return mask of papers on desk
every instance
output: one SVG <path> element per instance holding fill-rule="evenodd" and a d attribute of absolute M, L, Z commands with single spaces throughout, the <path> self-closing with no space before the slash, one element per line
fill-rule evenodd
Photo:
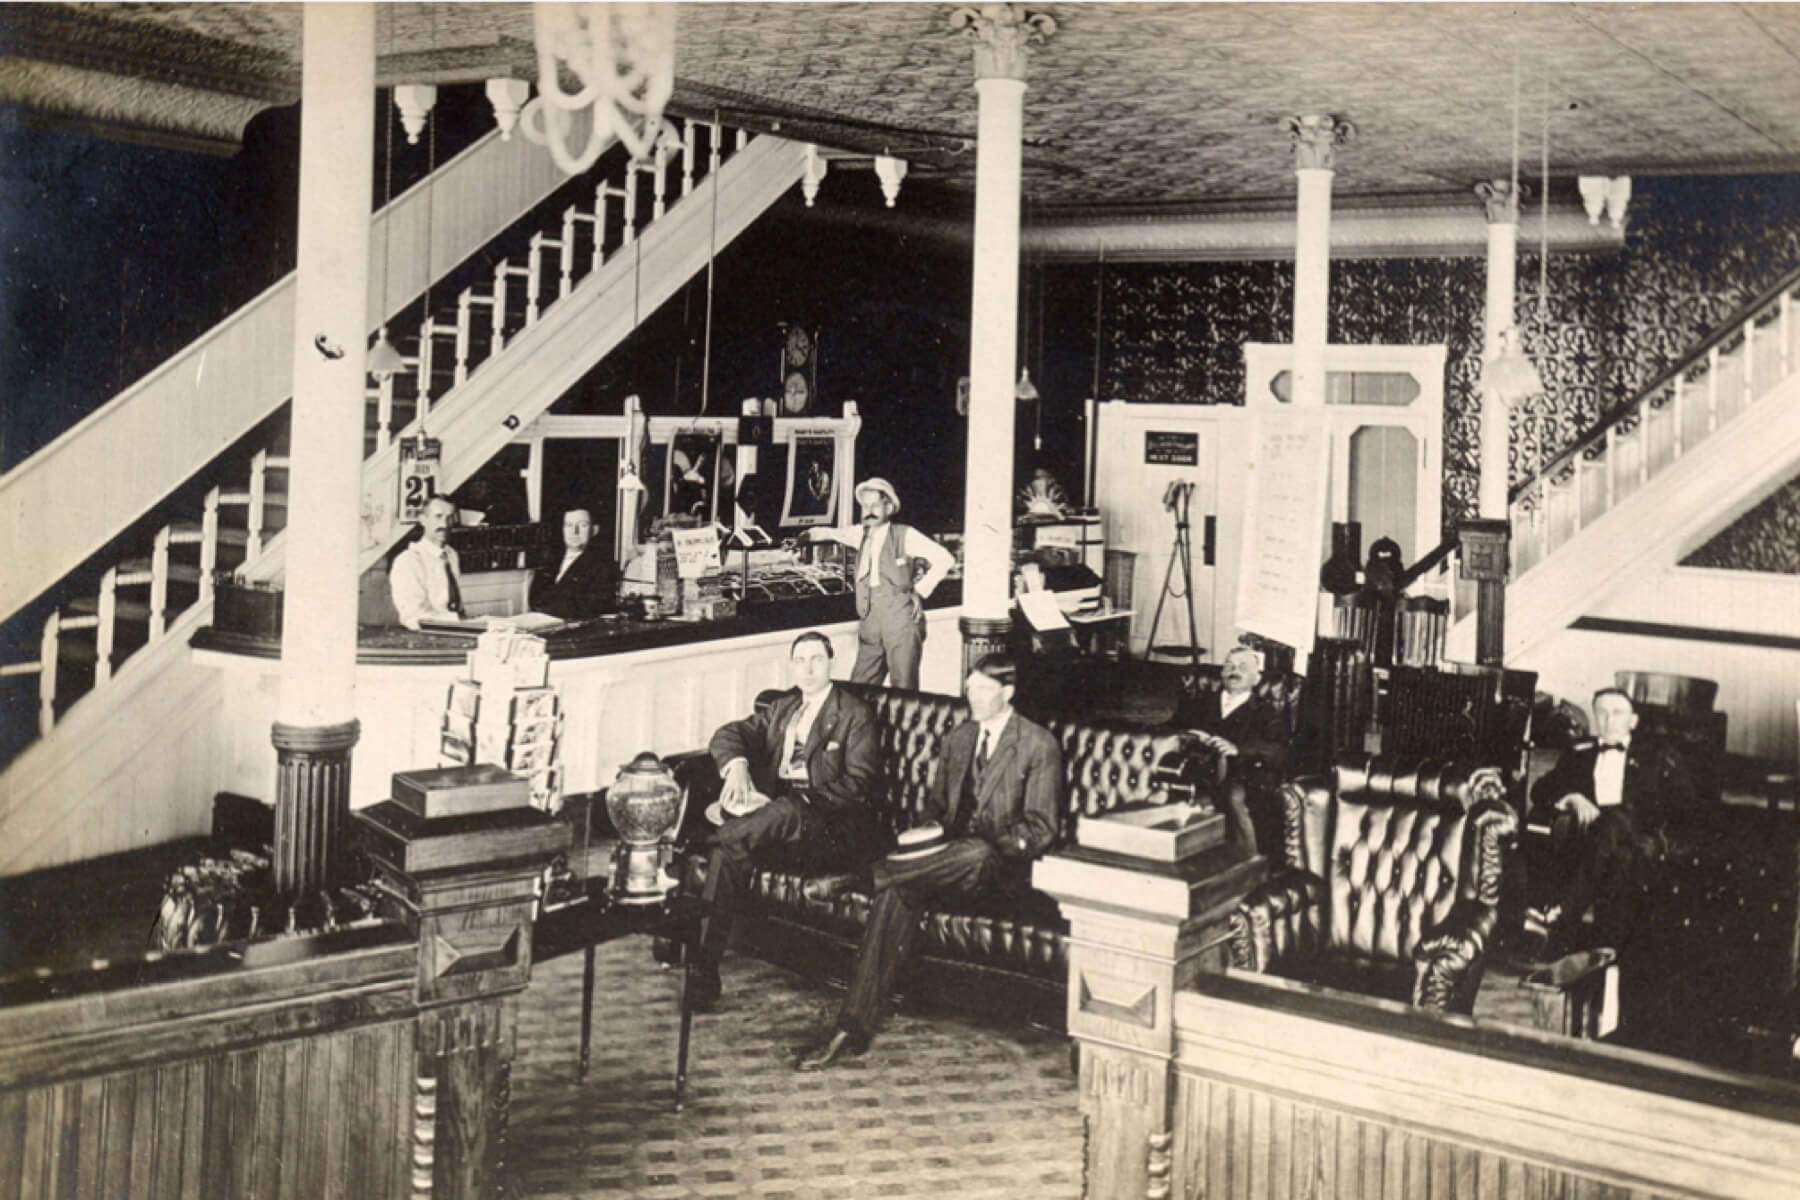
<path fill-rule="evenodd" d="M 1034 630 L 1043 631 L 1069 628 L 1069 623 L 1064 615 L 1056 594 L 1048 591 L 1020 591 L 1015 598 L 1019 607 Z"/>
<path fill-rule="evenodd" d="M 489 629 L 489 619 L 485 617 L 458 618 L 450 617 L 421 617 L 419 624 L 420 630 L 425 631 L 475 636 Z"/>
<path fill-rule="evenodd" d="M 562 628 L 569 623 L 565 619 L 546 613 L 533 610 L 507 617 L 492 618 L 495 626 L 503 625 L 527 632 L 540 633 Z"/>

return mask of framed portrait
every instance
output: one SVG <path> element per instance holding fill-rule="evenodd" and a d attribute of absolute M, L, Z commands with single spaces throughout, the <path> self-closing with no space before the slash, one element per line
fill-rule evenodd
<path fill-rule="evenodd" d="M 664 510 L 666 514 L 697 517 L 704 523 L 715 520 L 718 495 L 719 471 L 723 441 L 720 435 L 714 432 L 676 433 L 668 442 L 664 487 Z"/>
<path fill-rule="evenodd" d="M 835 521 L 837 440 L 834 436 L 795 433 L 790 440 L 781 526 L 802 526 L 831 525 Z"/>

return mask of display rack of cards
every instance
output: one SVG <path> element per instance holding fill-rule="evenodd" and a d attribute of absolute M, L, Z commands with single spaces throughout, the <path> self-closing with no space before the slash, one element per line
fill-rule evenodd
<path fill-rule="evenodd" d="M 468 677 L 451 682 L 441 738 L 441 755 L 444 765 L 493 764 L 529 780 L 532 806 L 554 814 L 562 808 L 561 767 L 558 756 L 561 715 L 558 696 L 548 682 L 549 660 L 543 638 L 501 626 L 482 633 L 468 659 Z"/>

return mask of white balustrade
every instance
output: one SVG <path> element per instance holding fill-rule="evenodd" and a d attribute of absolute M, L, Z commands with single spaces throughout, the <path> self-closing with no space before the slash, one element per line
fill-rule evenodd
<path fill-rule="evenodd" d="M 151 559 L 148 626 L 148 636 L 151 641 L 159 639 L 166 630 L 166 613 L 172 528 L 164 524 L 158 531 L 155 537 Z"/>
<path fill-rule="evenodd" d="M 1708 351 L 1708 363 L 1706 403 L 1707 418 L 1705 431 L 1709 435 L 1716 431 L 1718 424 L 1720 393 L 1719 383 L 1721 353 L 1716 345 Z"/>
<path fill-rule="evenodd" d="M 62 619 L 60 612 L 53 610 L 47 618 L 40 642 L 40 657 L 39 696 L 40 700 L 39 723 L 40 737 L 48 736 L 55 724 L 54 702 L 57 686 L 60 627 Z"/>
<path fill-rule="evenodd" d="M 95 623 L 96 644 L 95 685 L 105 684 L 112 676 L 112 656 L 116 615 L 116 598 L 118 571 L 115 566 L 106 570 L 101 577 Z"/>
<path fill-rule="evenodd" d="M 453 386 L 459 386 L 466 382 L 468 377 L 468 359 L 470 347 L 472 304 L 472 290 L 466 288 L 459 294 L 456 317 L 454 352 L 455 358 L 454 365 Z"/>
<path fill-rule="evenodd" d="M 690 121 L 682 123 L 682 169 L 681 196 L 685 196 L 691 192 L 694 179 L 694 163 L 696 155 L 696 123 Z"/>
<path fill-rule="evenodd" d="M 534 325 L 539 318 L 541 291 L 541 277 L 543 266 L 543 246 L 548 239 L 541 233 L 536 233 L 530 238 L 526 278 L 526 326 Z"/>
<path fill-rule="evenodd" d="M 566 294 L 573 285 L 573 270 L 576 216 L 576 209 L 572 205 L 563 212 L 561 232 L 559 242 L 561 251 L 558 298 Z"/>
<path fill-rule="evenodd" d="M 203 605 L 212 603 L 214 591 L 214 573 L 217 568 L 217 551 L 219 524 L 220 489 L 216 486 L 207 493 L 203 505 L 200 542 L 199 578 L 199 602 Z M 248 543 L 245 551 L 249 555 Z"/>
<path fill-rule="evenodd" d="M 246 518 L 246 558 L 259 557 L 262 551 L 268 456 L 267 451 L 258 451 L 251 460 L 248 504 Z"/>

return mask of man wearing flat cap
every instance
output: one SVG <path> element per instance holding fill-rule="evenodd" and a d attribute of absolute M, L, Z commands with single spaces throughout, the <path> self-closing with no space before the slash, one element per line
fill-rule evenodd
<path fill-rule="evenodd" d="M 874 476 L 858 484 L 853 495 L 863 510 L 861 526 L 810 530 L 809 537 L 831 539 L 858 549 L 855 584 L 856 610 L 860 619 L 857 656 L 850 677 L 853 682 L 879 684 L 885 673 L 891 686 L 917 690 L 924 632 L 923 604 L 954 564 L 954 557 L 943 546 L 914 528 L 891 520 L 901 505 L 896 491 L 887 480 Z M 913 560 L 922 558 L 928 566 L 924 575 L 914 583 Z"/>

